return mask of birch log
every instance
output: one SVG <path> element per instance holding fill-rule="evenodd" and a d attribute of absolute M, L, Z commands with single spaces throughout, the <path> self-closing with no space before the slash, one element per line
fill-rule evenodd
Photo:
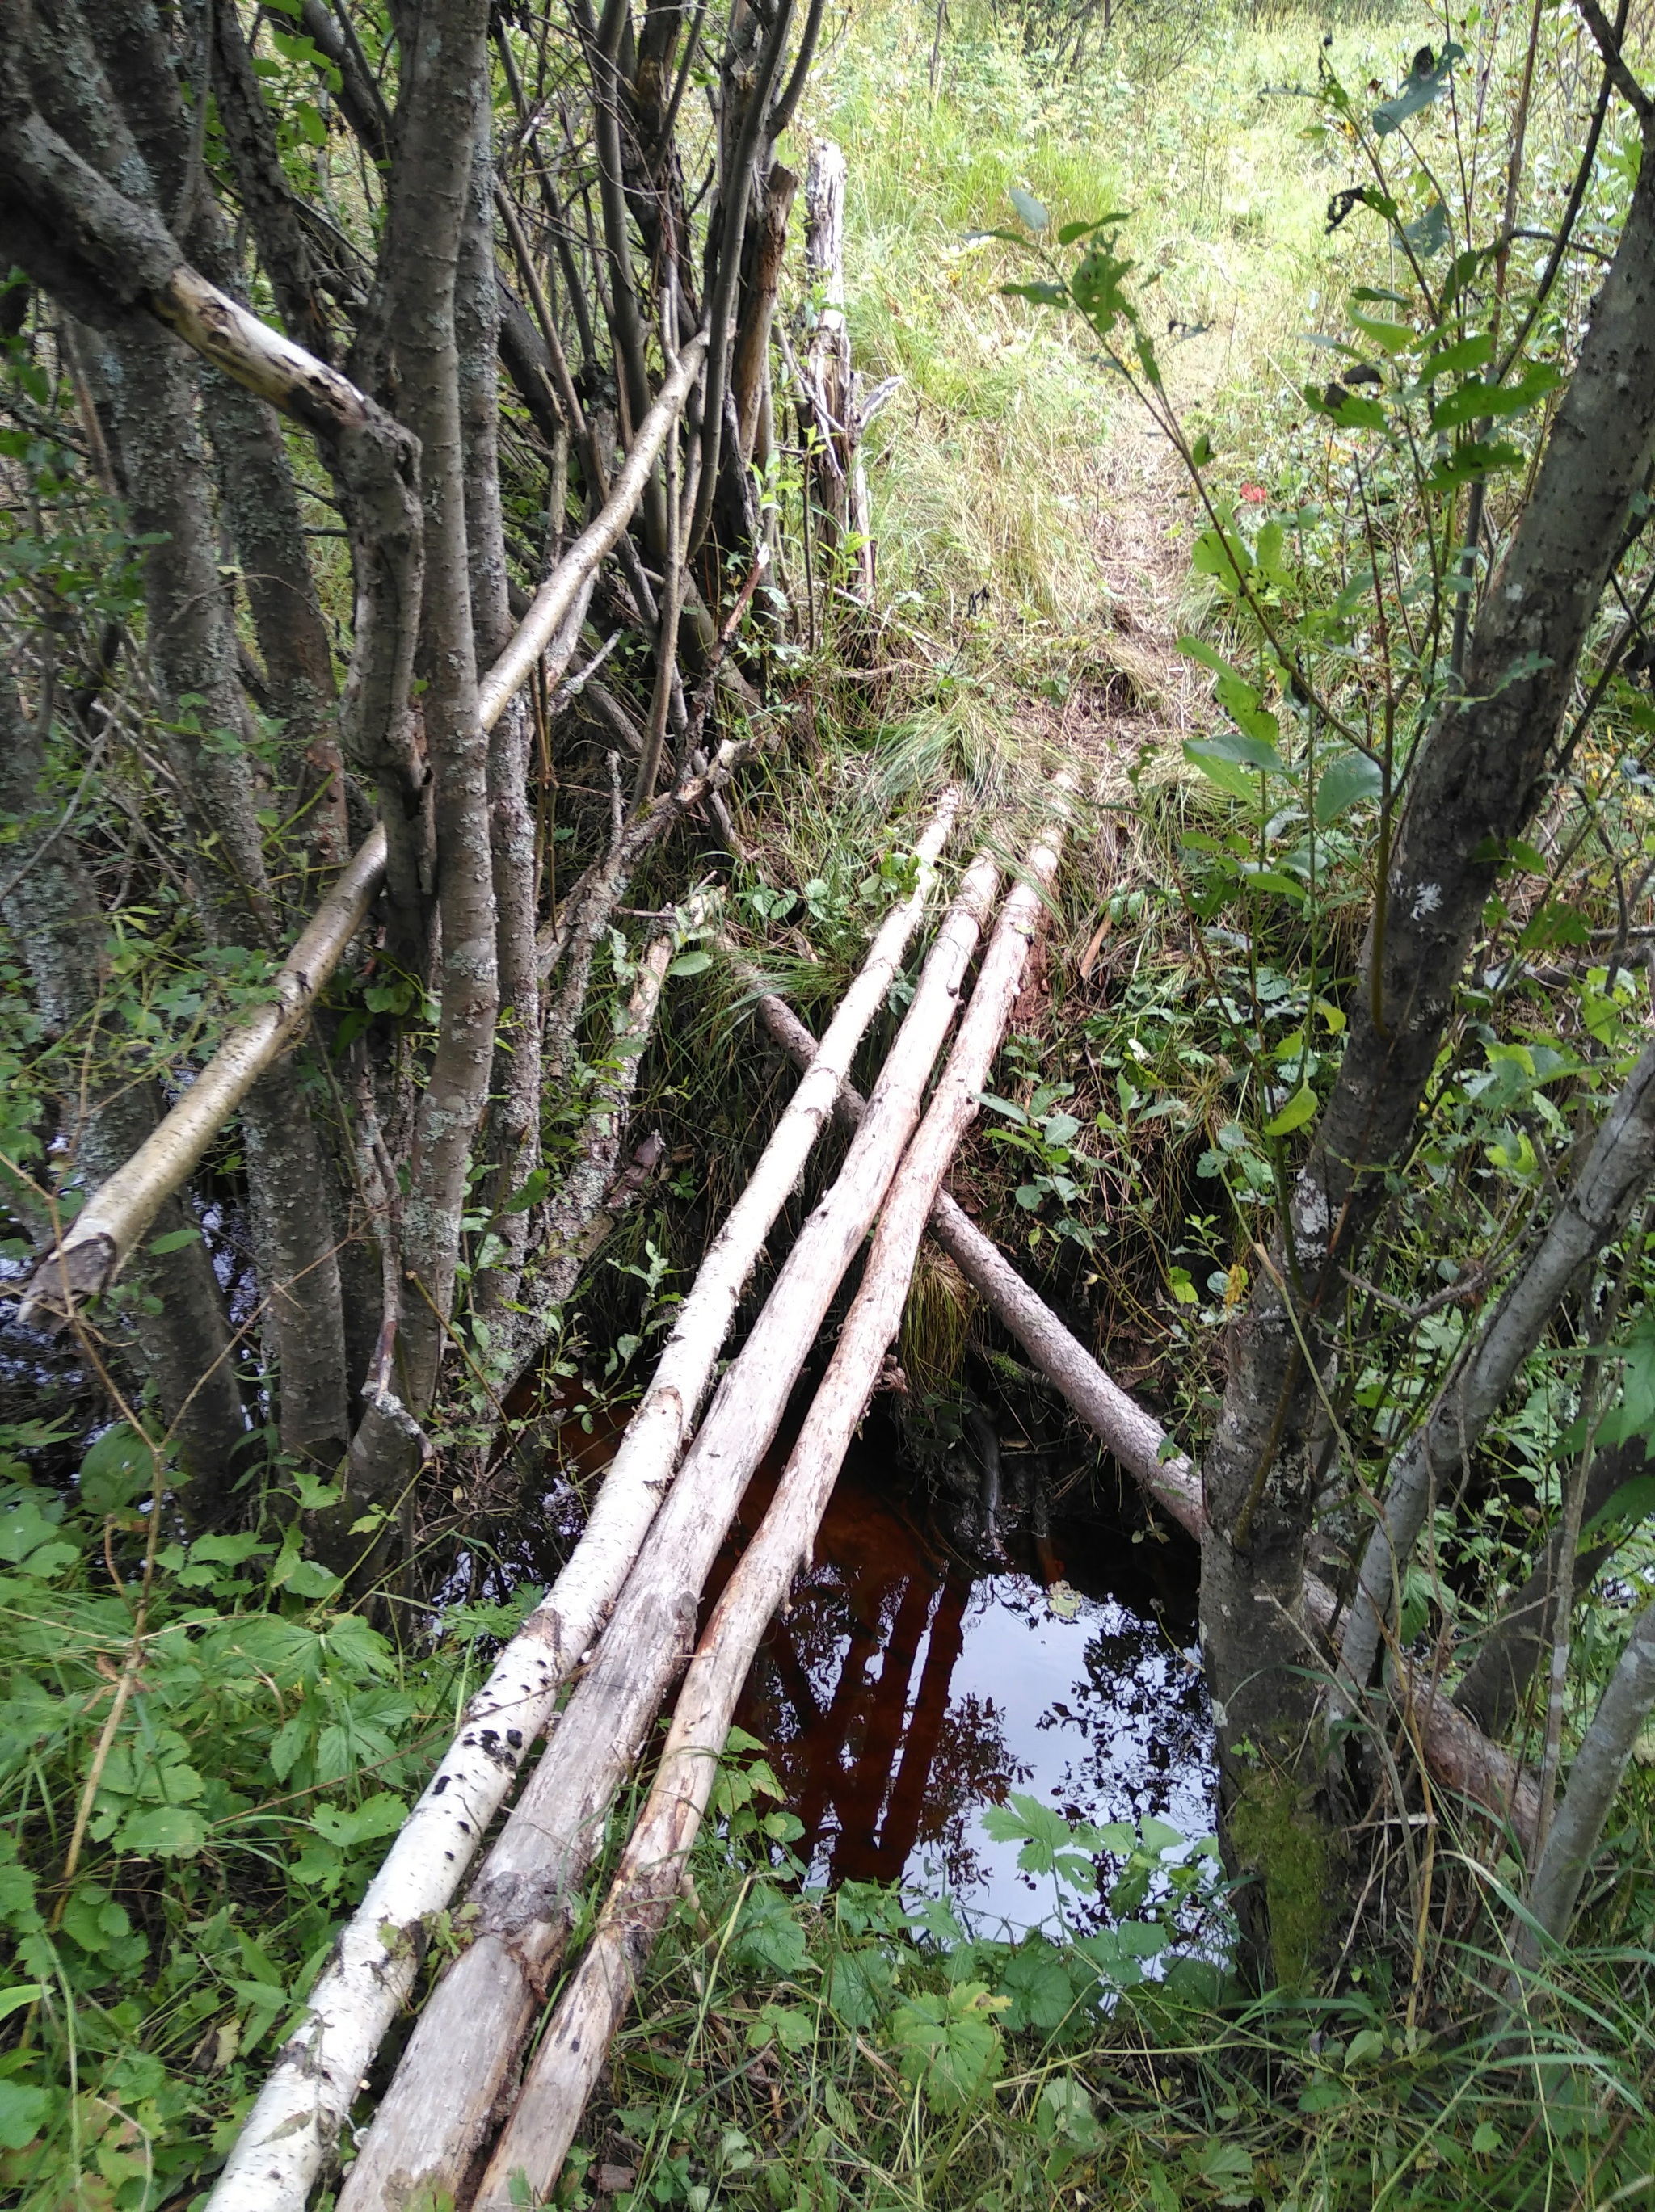
<path fill-rule="evenodd" d="M 630 1573 L 596 1656 L 575 1691 L 540 1765 L 488 1858 L 472 1893 L 472 1942 L 435 1989 L 340 2197 L 340 2212 L 396 2212 L 414 2197 L 460 2192 L 559 1953 L 577 1889 L 600 1844 L 607 1812 L 676 1674 L 690 1655 L 701 1589 L 753 1472 L 776 1431 L 833 1296 L 861 1243 L 912 1131 L 936 1052 L 951 1025 L 968 965 L 999 875 L 985 854 L 974 862 L 922 969 L 914 998 L 837 1181 L 807 1219 L 739 1358 L 728 1371 Z M 684 1419 L 683 1401 L 659 1407 L 668 1430 Z M 671 1462 L 642 1482 L 659 1492 Z M 824 1118 L 831 1108 L 826 1084 L 815 1093 Z"/>
<path fill-rule="evenodd" d="M 307 2017 L 281 2052 L 209 2201 L 211 2212 L 301 2212 L 380 2044 L 412 1986 L 423 1922 L 450 1903 L 532 1745 L 546 1727 L 559 1691 L 611 1610 L 683 1450 L 745 1280 L 831 1109 L 836 1090 L 872 1018 L 884 1002 L 929 896 L 934 869 L 958 814 L 958 793 L 950 790 L 918 843 L 920 869 L 910 897 L 885 918 L 824 1041 L 820 1073 L 806 1074 L 684 1302 L 652 1382 L 608 1471 L 582 1538 L 552 1589 L 501 1654 L 442 1760 L 399 1834 L 310 1996 Z"/>
<path fill-rule="evenodd" d="M 931 1218 L 931 1231 L 980 1296 L 1088 1427 L 1154 1500 L 1197 1540 L 1206 1526 L 1200 1476 L 1190 1457 L 1176 1451 L 1165 1456 L 1167 1433 L 1153 1415 L 1123 1391 L 947 1192 L 939 1192 Z M 1408 1669 L 1403 1674 L 1407 1723 L 1433 1778 L 1507 1821 L 1525 1849 L 1532 1844 L 1538 1820 L 1538 1795 L 1534 1778 L 1449 1702 L 1439 1687 Z M 758 1010 L 776 1040 L 802 1066 L 808 1066 L 814 1042 L 797 1016 L 775 994 L 761 994 Z M 1305 1585 L 1306 1613 L 1321 1635 L 1331 1636 L 1338 1612 L 1333 1591 L 1312 1577 Z M 849 1085 L 842 1085 L 836 1111 L 854 1127 L 863 1103 Z M 1307 1663 L 1325 1666 L 1323 1653 L 1307 1651 Z"/>
<path fill-rule="evenodd" d="M 385 830 L 376 827 L 363 842 L 277 973 L 272 999 L 231 1035 L 137 1151 L 94 1193 L 59 1243 L 40 1263 L 28 1285 L 19 1318 L 26 1322 L 71 1316 L 79 1302 L 106 1289 L 167 1199 L 181 1188 L 265 1070 L 294 1042 L 307 1019 L 313 1004 L 363 921 L 384 873 L 386 849 Z"/>
<path fill-rule="evenodd" d="M 809 1554 L 848 1449 L 899 1326 L 921 1240 L 943 1177 L 971 1121 L 1009 1018 L 1060 854 L 1061 832 L 1035 847 L 1024 880 L 1007 898 L 942 1078 L 887 1195 L 860 1288 L 770 1508 L 715 1611 L 682 1691 L 655 1785 L 622 1863 L 595 1936 L 553 2016 L 475 2198 L 475 2212 L 512 2212 L 526 2179 L 529 2203 L 544 2202 L 552 2187 L 634 1987 L 676 1892 L 705 1811 L 738 1698 L 767 1626 Z"/>

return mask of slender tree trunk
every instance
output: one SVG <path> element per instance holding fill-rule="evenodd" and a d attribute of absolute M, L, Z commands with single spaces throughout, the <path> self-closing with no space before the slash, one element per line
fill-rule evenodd
<path fill-rule="evenodd" d="M 415 35 L 405 46 L 398 125 L 401 157 L 393 169 L 382 270 L 382 327 L 394 335 L 399 416 L 419 441 L 425 520 L 424 580 L 419 659 L 425 738 L 432 766 L 442 963 L 441 1012 L 437 1043 L 417 1119 L 409 1184 L 401 1214 L 405 1289 L 397 1327 L 401 1404 L 417 1420 L 431 1402 L 451 1312 L 469 1167 L 487 1102 L 499 994 L 485 735 L 479 713 L 455 317 L 456 279 L 485 79 L 486 0 L 424 0 Z M 351 1443 L 351 1490 L 374 1502 L 394 1495 L 413 1470 L 412 1447 L 405 1430 L 374 1400 Z"/>
<path fill-rule="evenodd" d="M 1318 1798 L 1323 1758 L 1317 1684 L 1303 1663 L 1305 1563 L 1317 1489 L 1320 1392 L 1330 1383 L 1345 1281 L 1376 1217 L 1388 1170 L 1409 1145 L 1469 946 L 1510 838 L 1522 831 L 1538 799 L 1579 657 L 1635 494 L 1655 457 L 1655 161 L 1646 161 L 1526 507 L 1479 616 L 1461 697 L 1444 707 L 1412 770 L 1380 913 L 1366 951 L 1365 986 L 1354 995 L 1344 1064 L 1244 1322 L 1236 1332 L 1220 1424 L 1203 1471 L 1208 1527 L 1203 1543 L 1202 1615 L 1204 1651 L 1219 1723 L 1221 1831 L 1252 1972 L 1264 1982 L 1311 1972 L 1337 1923 L 1342 1845 L 1332 1812 Z M 1291 1929 L 1272 1925 L 1271 1888 L 1284 1915 L 1293 1897 L 1313 1901 Z"/>
<path fill-rule="evenodd" d="M 1529 1261 L 1425 1420 L 1392 1463 L 1384 1486 L 1382 1519 L 1367 1543 L 1342 1645 L 1342 1686 L 1331 1700 L 1330 1710 L 1341 1718 L 1360 1704 L 1379 1656 L 1385 1625 L 1396 1619 L 1402 1577 L 1443 1477 L 1458 1473 L 1572 1285 L 1595 1255 L 1623 1230 L 1635 1202 L 1655 1178 L 1655 1048 L 1647 1047 L 1610 1107 L 1586 1160 Z"/>
<path fill-rule="evenodd" d="M 47 794 L 46 733 L 26 714 L 10 668 L 0 663 L 0 809 L 24 826 L 20 850 L 41 848 L 8 893 L 0 911 L 27 966 L 47 1034 L 76 1041 L 91 1076 L 83 1100 L 72 1103 L 64 1133 L 78 1181 L 98 1184 L 137 1149 L 160 1118 L 156 1085 L 129 1065 L 117 1011 L 108 1006 L 104 958 L 106 923 L 70 835 L 44 843 L 58 811 Z M 226 1495 L 248 1431 L 222 1297 L 207 1249 L 186 1205 L 173 1196 L 155 1218 L 160 1235 L 179 1241 L 166 1254 L 139 1250 L 128 1273 L 133 1292 L 117 1312 L 117 1337 L 130 1336 L 139 1378 L 152 1381 L 183 1475 L 186 1507 L 193 1520 L 206 1516 Z"/>

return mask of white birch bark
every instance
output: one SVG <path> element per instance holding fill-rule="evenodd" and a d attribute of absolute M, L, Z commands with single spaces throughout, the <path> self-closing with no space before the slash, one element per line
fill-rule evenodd
<path fill-rule="evenodd" d="M 1040 892 L 1056 874 L 1061 830 L 1031 853 L 1027 878 L 1007 897 L 944 1073 L 887 1194 L 860 1288 L 772 1504 L 715 1611 L 682 1691 L 654 1788 L 624 1857 L 598 1929 L 547 2030 L 474 2200 L 475 2212 L 512 2212 L 514 2182 L 525 2176 L 532 2203 L 550 2193 L 649 1949 L 669 1908 L 704 1814 L 737 1699 L 767 1626 L 808 1556 L 844 1458 L 898 1328 L 919 1246 L 943 1177 L 971 1121 L 1006 1029 L 1043 912 Z"/>
<path fill-rule="evenodd" d="M 514 1786 L 524 1754 L 547 1726 L 559 1691 L 611 1608 L 684 1449 L 746 1279 L 831 1110 L 835 1091 L 874 1014 L 884 1003 L 930 895 L 934 869 L 958 814 L 958 794 L 948 792 L 916 847 L 922 865 L 911 895 L 885 920 L 824 1041 L 822 1073 L 801 1081 L 745 1190 L 709 1251 L 596 1500 L 587 1528 L 557 1583 L 503 1651 L 468 1708 L 462 1728 L 398 1836 L 309 1997 L 309 2015 L 280 2054 L 209 2201 L 212 2212 L 301 2212 L 379 2045 L 411 1989 L 424 1921 L 451 1902 L 494 1816 Z"/>
<path fill-rule="evenodd" d="M 319 988 L 328 980 L 380 888 L 386 868 L 386 835 L 381 826 L 370 832 L 276 976 L 276 999 L 232 1034 L 134 1158 L 95 1192 L 67 1234 L 40 1263 L 30 1285 L 25 1314 L 69 1313 L 76 1303 L 106 1289 L 164 1200 L 181 1187 L 263 1072 L 295 1041 Z M 490 730 L 589 586 L 592 576 L 636 511 L 652 464 L 686 396 L 698 341 L 685 349 L 615 477 L 605 508 L 569 550 L 538 595 L 508 648 L 478 685 L 481 725 Z M 186 269 L 179 269 L 157 309 L 193 346 L 261 396 L 305 420 L 366 406 L 352 386 Z"/>
<path fill-rule="evenodd" d="M 1400 1581 L 1434 1494 L 1439 1475 L 1457 1471 L 1507 1392 L 1523 1361 L 1537 1346 L 1562 1296 L 1581 1267 L 1623 1228 L 1634 1204 L 1655 1174 L 1655 1044 L 1646 1048 L 1612 1106 L 1583 1167 L 1524 1268 L 1484 1328 L 1468 1358 L 1391 1465 L 1384 1491 L 1382 1519 L 1367 1543 L 1342 1645 L 1340 1677 L 1329 1694 L 1330 1717 L 1343 1719 L 1359 1709 L 1372 1676 L 1388 1623 L 1395 1620 Z"/>
<path fill-rule="evenodd" d="M 637 430 L 623 464 L 611 483 L 608 496 L 599 514 L 575 540 L 536 594 L 511 643 L 480 685 L 479 698 L 484 726 L 490 726 L 508 700 L 526 683 L 539 653 L 560 628 L 581 590 L 618 540 L 644 494 L 654 465 L 683 409 L 706 351 L 706 336 L 699 334 L 685 345 Z"/>
<path fill-rule="evenodd" d="M 631 1571 L 599 1646 L 560 1718 L 551 1742 L 472 1887 L 472 1941 L 434 1990 L 340 2196 L 340 2212 L 396 2212 L 416 2196 L 460 2192 L 472 2160 L 487 2140 L 502 2087 L 513 2069 L 566 1932 L 570 1905 L 599 1847 L 612 1797 L 630 1769 L 673 1677 L 690 1656 L 701 1589 L 753 1472 L 775 1433 L 823 1320 L 883 1198 L 915 1124 L 936 1052 L 947 1033 L 999 870 L 985 854 L 974 862 L 925 963 L 910 1006 L 837 1181 L 807 1219 L 738 1359 L 729 1369 Z M 660 1409 L 668 1425 L 683 1419 L 681 1403 Z M 832 1096 L 824 1082 L 817 1093 L 824 1120 Z"/>
<path fill-rule="evenodd" d="M 297 1038 L 313 1003 L 364 918 L 384 873 L 386 833 L 375 828 L 354 856 L 276 974 L 273 999 L 234 1030 L 137 1151 L 96 1190 L 53 1250 L 42 1260 L 30 1282 L 21 1316 L 72 1314 L 78 1301 L 105 1291 L 150 1224 L 161 1204 L 182 1186 L 263 1073 Z"/>

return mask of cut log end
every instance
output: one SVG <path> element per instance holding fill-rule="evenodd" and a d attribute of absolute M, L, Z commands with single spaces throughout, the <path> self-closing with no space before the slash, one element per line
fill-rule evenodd
<path fill-rule="evenodd" d="M 71 1232 L 70 1239 L 41 1260 L 25 1287 L 19 1308 L 19 1320 L 24 1326 L 56 1334 L 74 1319 L 81 1306 L 102 1294 L 114 1274 L 119 1255 L 113 1237 L 98 1231 L 78 1238 Z"/>

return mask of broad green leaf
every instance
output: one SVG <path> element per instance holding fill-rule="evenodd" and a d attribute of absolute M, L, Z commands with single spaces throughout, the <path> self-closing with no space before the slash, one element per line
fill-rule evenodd
<path fill-rule="evenodd" d="M 1427 356 L 1420 368 L 1419 381 L 1423 384 L 1442 376 L 1466 374 L 1487 365 L 1493 355 L 1494 342 L 1491 334 L 1484 332 L 1459 340 Z"/>
<path fill-rule="evenodd" d="M 936 2111 L 949 2114 L 968 2107 L 1000 2073 L 1003 2061 L 1003 2047 L 993 2018 L 995 2011 L 1006 2008 L 1006 1999 L 993 1997 L 982 1982 L 967 1982 L 951 1988 L 946 1994 L 922 1993 L 898 2009 L 891 2022 L 891 2037 L 906 2080 L 922 2089 L 928 2104 Z"/>
<path fill-rule="evenodd" d="M 40 1983 L 26 1983 L 14 1985 L 0 1990 L 0 2021 L 3 2021 L 14 2012 L 37 2002 L 48 1995 L 46 1985 Z"/>
<path fill-rule="evenodd" d="M 46 2088 L 8 2079 L 0 2081 L 0 2147 L 9 2150 L 22 2150 L 40 2132 L 52 2106 L 52 2094 Z"/>
<path fill-rule="evenodd" d="M 318 1562 L 299 1559 L 276 1577 L 280 1587 L 303 1599 L 319 1601 L 332 1597 L 342 1586 L 341 1577 L 331 1572 Z"/>
<path fill-rule="evenodd" d="M 1409 325 L 1394 321 L 1365 317 L 1353 311 L 1350 319 L 1357 329 L 1386 352 L 1394 354 L 1405 350 L 1415 343 L 1416 334 Z"/>
<path fill-rule="evenodd" d="M 204 1846 L 208 1833 L 206 1823 L 199 1813 L 181 1805 L 146 1806 L 128 1814 L 116 1838 L 117 1849 L 143 1856 L 193 1856 Z"/>
<path fill-rule="evenodd" d="M 95 1440 L 82 1459 L 79 1478 L 82 1502 L 88 1511 L 99 1515 L 119 1512 L 151 1490 L 155 1476 L 155 1454 L 148 1440 L 125 1422 L 117 1422 Z"/>
<path fill-rule="evenodd" d="M 1566 381 L 1563 373 L 1550 364 L 1534 364 L 1516 384 L 1489 385 L 1473 379 L 1445 396 L 1432 410 L 1432 427 L 1439 430 L 1489 418 L 1501 419 L 1514 416 L 1530 409 Z"/>
<path fill-rule="evenodd" d="M 1198 750 L 1203 757 L 1224 761 L 1267 775 L 1287 777 L 1292 774 L 1274 744 L 1266 738 L 1238 730 L 1219 731 L 1208 738 L 1188 741 L 1185 747 L 1186 755 Z"/>
<path fill-rule="evenodd" d="M 682 952 L 671 962 L 666 970 L 667 976 L 677 977 L 693 975 L 705 971 L 711 964 L 711 954 L 704 949 L 697 948 Z"/>
<path fill-rule="evenodd" d="M 1289 1100 L 1278 1114 L 1264 1125 L 1264 1134 L 1272 1137 L 1285 1136 L 1298 1129 L 1314 1115 L 1318 1103 L 1314 1090 L 1306 1082 Z"/>
<path fill-rule="evenodd" d="M 788 1901 L 776 1888 L 760 1883 L 750 1892 L 743 1905 L 731 1949 L 737 1961 L 787 1977 L 797 1974 L 807 1963 L 808 1953 L 805 1932 L 795 1918 Z"/>
<path fill-rule="evenodd" d="M 895 1984 L 896 1965 L 887 1953 L 872 1947 L 837 1952 L 831 1962 L 824 1991 L 829 2006 L 843 2024 L 853 2030 L 863 2030 L 877 2022 L 888 2008 Z"/>
<path fill-rule="evenodd" d="M 1440 198 L 1433 201 L 1419 216 L 1402 226 L 1402 235 L 1417 255 L 1427 259 L 1445 249 L 1451 240 L 1451 228 L 1446 210 Z"/>
<path fill-rule="evenodd" d="M 1402 125 L 1433 104 L 1447 87 L 1454 62 L 1463 57 L 1463 48 L 1451 43 L 1445 46 L 1439 59 L 1431 59 L 1429 48 L 1421 52 L 1429 66 L 1413 70 L 1398 94 L 1373 112 L 1372 119 L 1375 131 L 1382 137 L 1397 131 Z"/>
<path fill-rule="evenodd" d="M 1030 231 L 1037 234 L 1049 228 L 1050 221 L 1049 211 L 1040 201 L 1018 185 L 1008 186 L 1008 195 L 1017 216 Z"/>
<path fill-rule="evenodd" d="M 1383 790 L 1383 771 L 1378 764 L 1354 750 L 1337 756 L 1323 766 L 1317 784 L 1314 813 L 1319 825 L 1327 826 L 1357 801 L 1378 799 Z"/>

